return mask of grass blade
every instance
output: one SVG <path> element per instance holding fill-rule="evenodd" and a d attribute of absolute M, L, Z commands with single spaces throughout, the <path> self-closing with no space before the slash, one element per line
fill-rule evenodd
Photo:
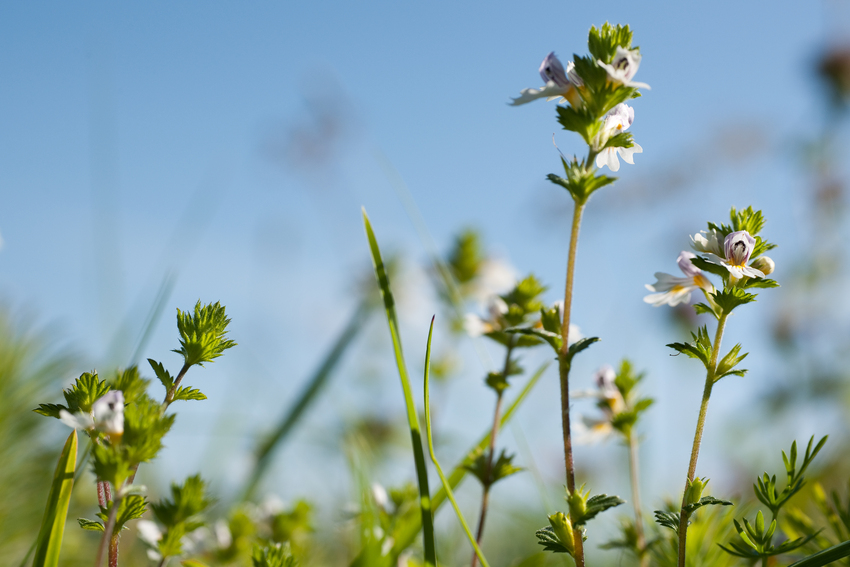
<path fill-rule="evenodd" d="M 443 472 L 435 454 L 433 443 L 430 416 L 429 379 L 429 375 L 431 344 L 434 322 L 434 317 L 432 317 L 431 325 L 429 331 L 426 353 L 424 376 L 424 402 L 426 434 L 431 458 L 436 468 L 447 496 L 450 501 L 461 524 L 482 566 L 483 567 L 490 567 L 475 539 L 472 534 L 466 521 L 454 497 L 453 493 L 446 477 Z"/>
<path fill-rule="evenodd" d="M 850 556 L 850 541 L 846 541 L 820 551 L 790 565 L 789 567 L 820 567 L 843 558 Z"/>
<path fill-rule="evenodd" d="M 284 442 L 298 421 L 317 398 L 318 394 L 330 377 L 354 339 L 358 335 L 372 310 L 373 304 L 369 297 L 365 297 L 315 373 L 306 386 L 299 397 L 287 411 L 277 428 L 271 432 L 257 449 L 253 471 L 243 491 L 242 501 L 246 501 L 250 499 L 267 468 L 273 454 Z"/>
<path fill-rule="evenodd" d="M 396 542 L 388 556 L 395 563 L 402 552 L 412 544 L 421 527 L 418 515 L 404 518 L 400 523 L 400 527 L 392 535 Z M 491 427 L 488 426 L 486 432 L 477 443 L 468 451 L 466 455 L 454 468 L 448 477 L 448 484 L 452 489 L 456 489 L 468 472 L 462 465 L 477 453 L 489 446 Z M 546 362 L 533 374 L 517 397 L 506 410 L 500 419 L 500 430 L 507 424 L 515 412 L 526 398 L 550 364 Z M 432 508 L 435 514 L 445 501 L 447 494 L 445 488 L 440 488 L 432 499 Z"/>
<path fill-rule="evenodd" d="M 38 538 L 32 567 L 57 567 L 61 548 L 68 508 L 70 500 L 76 463 L 77 451 L 77 435 L 74 429 L 66 442 L 58 462 Z"/>
<path fill-rule="evenodd" d="M 423 528 L 423 539 L 425 566 L 436 567 L 436 555 L 434 539 L 433 516 L 427 476 L 427 471 L 421 437 L 421 431 L 409 379 L 404 360 L 395 306 L 387 274 L 381 256 L 377 241 L 364 208 L 362 213 L 374 267 L 384 303 L 396 361 L 404 395 L 414 454 L 420 498 L 421 519 Z"/>

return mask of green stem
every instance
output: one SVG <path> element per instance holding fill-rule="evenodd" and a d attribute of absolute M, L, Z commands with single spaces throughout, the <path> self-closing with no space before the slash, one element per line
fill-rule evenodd
<path fill-rule="evenodd" d="M 685 567 L 688 515 L 684 509 L 688 502 L 688 489 L 694 478 L 705 422 L 707 410 L 712 389 L 716 376 L 716 366 L 728 313 L 723 312 L 719 318 L 710 360 L 706 376 L 704 391 L 699 413 L 690 460 L 687 479 L 682 502 L 682 509 L 680 513 L 679 534 L 678 567 Z"/>
<path fill-rule="evenodd" d="M 432 318 L 426 350 L 426 356 L 424 378 L 424 402 L 426 435 L 431 459 L 435 466 L 447 496 L 453 506 L 457 516 L 474 550 L 475 554 L 481 563 L 482 567 L 490 567 L 473 535 L 456 501 L 449 481 L 444 474 L 435 454 L 433 443 L 430 415 L 429 380 L 429 374 L 431 341 L 433 330 L 434 318 Z"/>
<path fill-rule="evenodd" d="M 576 253 L 581 221 L 586 202 L 576 200 L 574 210 L 568 256 L 561 335 L 562 335 L 562 345 L 559 355 L 559 360 L 562 422 L 567 489 L 572 494 L 575 490 L 575 476 L 570 429 L 569 402 L 569 378 L 570 366 L 568 337 L 569 333 Z M 575 557 L 576 567 L 584 567 L 583 544 L 581 530 L 575 530 Z"/>
<path fill-rule="evenodd" d="M 177 376 L 174 383 L 167 393 L 162 405 L 163 414 L 170 404 L 174 401 L 174 397 L 184 377 L 191 365 L 185 362 Z"/>
<path fill-rule="evenodd" d="M 120 490 L 117 490 L 116 498 L 113 501 L 113 505 L 104 528 L 104 532 L 99 546 L 96 558 L 95 567 L 100 567 L 103 560 L 104 553 L 109 548 L 108 554 L 111 560 L 113 556 L 113 547 L 112 549 L 113 538 L 112 538 L 117 517 L 117 513 L 120 505 Z M 117 558 L 117 542 L 116 540 L 114 556 Z"/>
<path fill-rule="evenodd" d="M 492 469 L 495 451 L 496 440 L 499 430 L 500 417 L 504 390 L 497 390 L 497 397 L 490 437 L 489 448 L 485 478 L 489 481 L 483 484 L 483 492 L 478 526 L 476 534 L 476 542 L 480 547 L 483 536 L 485 521 L 488 509 Z M 511 338 L 506 348 L 506 352 L 504 365 L 502 376 L 506 381 L 510 368 L 510 358 L 514 347 L 516 343 L 516 335 L 511 335 Z M 478 557 L 474 552 L 471 562 L 471 567 L 476 567 Z"/>
<path fill-rule="evenodd" d="M 649 559 L 646 548 L 646 541 L 643 526 L 641 507 L 639 479 L 638 440 L 633 427 L 629 432 L 629 454 L 630 474 L 632 498 L 634 508 L 635 522 L 636 541 L 639 559 L 640 563 L 640 567 L 647 567 Z"/>

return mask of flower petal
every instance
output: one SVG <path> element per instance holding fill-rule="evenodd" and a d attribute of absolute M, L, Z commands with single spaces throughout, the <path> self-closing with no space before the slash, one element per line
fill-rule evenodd
<path fill-rule="evenodd" d="M 572 85 L 564 87 L 558 85 L 554 82 L 550 81 L 544 86 L 539 89 L 530 88 L 522 90 L 519 97 L 512 99 L 510 105 L 515 106 L 524 104 L 540 98 L 559 97 L 565 97 Z"/>

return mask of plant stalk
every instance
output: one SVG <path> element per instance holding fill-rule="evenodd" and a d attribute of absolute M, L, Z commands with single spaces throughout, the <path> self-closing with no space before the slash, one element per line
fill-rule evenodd
<path fill-rule="evenodd" d="M 575 201 L 568 257 L 561 333 L 562 337 L 562 345 L 559 355 L 559 361 L 563 439 L 567 489 L 572 494 L 575 490 L 575 476 L 570 429 L 569 402 L 569 374 L 570 370 L 569 347 L 568 343 L 576 253 L 582 215 L 587 201 Z M 584 567 L 583 543 L 581 530 L 574 530 L 575 556 L 576 567 Z"/>
<path fill-rule="evenodd" d="M 184 363 L 184 364 L 177 376 L 174 383 L 167 393 L 162 405 L 163 414 L 170 404 L 174 401 L 174 397 L 185 375 L 190 367 L 189 363 Z"/>
<path fill-rule="evenodd" d="M 113 533 L 117 518 L 117 514 L 120 504 L 120 490 L 113 502 L 113 506 L 110 512 L 98 550 L 96 558 L 95 567 L 100 567 L 102 563 L 104 552 L 108 551 L 110 567 L 113 567 L 112 561 L 114 557 L 117 566 L 117 538 L 115 538 L 115 548 L 113 554 Z"/>
<path fill-rule="evenodd" d="M 708 405 L 716 374 L 717 361 L 728 313 L 723 312 L 719 318 L 708 369 L 695 434 L 690 460 L 687 479 L 682 501 L 682 509 L 680 513 L 679 534 L 678 567 L 685 567 L 688 515 L 684 509 L 688 502 L 688 489 L 694 478 L 705 422 Z"/>
<path fill-rule="evenodd" d="M 636 541 L 639 554 L 640 567 L 647 567 L 649 559 L 646 548 L 646 541 L 643 526 L 639 479 L 639 461 L 638 457 L 639 443 L 633 427 L 629 433 L 629 457 L 632 500 L 634 508 Z"/>
<path fill-rule="evenodd" d="M 489 499 L 490 483 L 495 450 L 496 440 L 498 434 L 501 415 L 501 409 L 504 390 L 497 390 L 497 397 L 489 443 L 489 451 L 487 460 L 486 475 L 488 482 L 483 485 L 483 490 L 480 515 L 476 536 L 476 542 L 480 548 L 483 535 L 486 515 L 488 510 Z M 505 362 L 502 374 L 506 381 L 510 368 L 510 358 L 514 347 L 516 343 L 516 335 L 513 334 L 506 348 Z M 478 560 L 477 554 L 473 552 L 471 563 L 471 567 L 476 567 Z"/>

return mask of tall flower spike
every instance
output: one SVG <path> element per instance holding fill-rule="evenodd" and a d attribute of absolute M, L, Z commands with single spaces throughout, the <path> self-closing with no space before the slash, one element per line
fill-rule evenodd
<path fill-rule="evenodd" d="M 638 71 L 641 59 L 641 55 L 638 50 L 627 50 L 618 45 L 614 56 L 610 64 L 603 63 L 601 60 L 596 62 L 608 73 L 609 80 L 613 82 L 622 84 L 626 87 L 652 89 L 649 85 L 645 83 L 632 81 L 632 79 Z"/>
<path fill-rule="evenodd" d="M 595 143 L 595 147 L 602 147 L 608 141 L 611 136 L 628 129 L 634 120 L 634 109 L 624 103 L 620 103 L 611 110 L 603 119 L 604 123 Z M 600 168 L 607 166 L 613 172 L 618 171 L 620 166 L 617 154 L 627 163 L 634 164 L 633 154 L 643 152 L 641 145 L 634 143 L 631 147 L 608 147 L 600 150 L 596 157 L 596 165 Z"/>
<path fill-rule="evenodd" d="M 697 256 L 692 253 L 683 250 L 677 258 L 677 263 L 685 276 L 679 277 L 660 272 L 654 273 L 657 280 L 654 285 L 645 285 L 649 291 L 656 292 L 644 297 L 644 301 L 656 307 L 663 305 L 675 306 L 681 303 L 689 303 L 693 290 L 702 289 L 708 293 L 714 291 L 714 287 L 698 268 L 691 263 L 691 259 Z"/>
<path fill-rule="evenodd" d="M 582 87 L 584 83 L 575 71 L 573 62 L 568 62 L 566 69 L 554 53 L 550 52 L 542 62 L 539 71 L 542 78 L 546 83 L 542 88 L 536 89 L 531 88 L 522 90 L 519 97 L 512 99 L 511 105 L 516 106 L 524 104 L 540 98 L 551 100 L 563 98 L 569 101 L 571 105 L 578 106 L 582 103 L 576 87 Z"/>

